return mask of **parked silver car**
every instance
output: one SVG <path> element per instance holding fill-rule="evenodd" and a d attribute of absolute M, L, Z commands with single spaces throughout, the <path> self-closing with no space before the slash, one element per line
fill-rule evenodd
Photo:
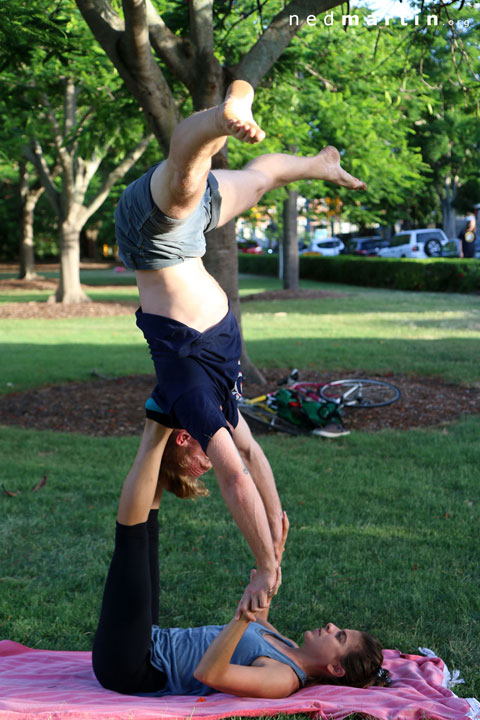
<path fill-rule="evenodd" d="M 351 254 L 365 256 L 376 256 L 381 248 L 389 247 L 389 242 L 380 236 L 370 236 L 366 237 L 358 237 L 350 239 L 346 243 L 346 253 Z"/>
<path fill-rule="evenodd" d="M 443 230 L 434 228 L 429 228 L 425 229 L 420 229 L 404 231 L 398 233 L 391 239 L 389 247 L 378 250 L 378 256 L 383 257 L 408 258 L 413 258 L 422 259 L 434 257 L 441 257 L 444 246 L 448 244 L 449 240 Z"/>
<path fill-rule="evenodd" d="M 304 250 L 300 251 L 301 254 L 306 256 L 311 255 L 334 256 L 339 255 L 344 250 L 345 246 L 342 240 L 334 236 L 327 239 L 313 239 L 309 245 Z"/>

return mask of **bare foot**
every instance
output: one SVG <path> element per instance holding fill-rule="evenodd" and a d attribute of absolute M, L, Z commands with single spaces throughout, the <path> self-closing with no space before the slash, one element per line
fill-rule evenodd
<path fill-rule="evenodd" d="M 265 138 L 265 133 L 257 124 L 254 120 L 252 115 L 251 108 L 254 96 L 254 91 L 252 87 L 248 82 L 241 80 L 235 80 L 228 88 L 224 103 L 218 107 L 219 112 L 217 116 L 220 133 L 235 137 L 239 140 L 253 144 L 260 142 Z"/>
<path fill-rule="evenodd" d="M 352 176 L 341 167 L 340 162 L 340 155 L 337 149 L 332 146 L 326 146 L 315 158 L 317 168 L 315 178 L 327 181 L 355 190 L 366 190 L 367 186 L 364 182 Z"/>

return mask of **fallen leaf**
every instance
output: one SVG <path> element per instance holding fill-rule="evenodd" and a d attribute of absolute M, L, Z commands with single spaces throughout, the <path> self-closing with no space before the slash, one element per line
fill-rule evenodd
<path fill-rule="evenodd" d="M 7 490 L 2 484 L 2 489 L 5 495 L 6 494 L 8 496 L 13 497 L 19 494 L 21 494 L 21 491 L 19 491 L 15 492 Z"/>
<path fill-rule="evenodd" d="M 43 475 L 43 476 L 39 482 L 32 488 L 32 492 L 36 492 L 43 488 L 46 484 L 47 480 L 47 475 Z"/>

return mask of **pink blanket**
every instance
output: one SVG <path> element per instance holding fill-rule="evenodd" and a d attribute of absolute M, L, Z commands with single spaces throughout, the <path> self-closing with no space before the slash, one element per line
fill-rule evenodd
<path fill-rule="evenodd" d="M 436 720 L 480 719 L 480 707 L 475 700 L 460 699 L 444 686 L 444 664 L 442 659 L 403 654 L 394 650 L 385 650 L 385 666 L 392 672 L 393 682 L 389 688 L 358 689 L 330 686 L 317 686 L 304 689 L 285 699 L 275 700 L 244 698 L 218 693 L 202 698 L 187 696 L 174 696 L 159 698 L 145 698 L 121 695 L 101 688 L 96 681 L 91 669 L 90 652 L 35 650 L 10 641 L 1 641 L 0 646 L 0 720 L 111 720 L 150 720 L 204 718 L 210 720 L 233 716 L 262 716 L 284 713 L 311 713 L 312 718 L 339 720 L 354 712 L 385 720 L 422 720 L 427 717 Z"/>

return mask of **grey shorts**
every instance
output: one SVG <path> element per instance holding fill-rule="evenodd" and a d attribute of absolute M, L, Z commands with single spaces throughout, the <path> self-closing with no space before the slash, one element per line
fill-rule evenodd
<path fill-rule="evenodd" d="M 150 270 L 159 269 L 181 263 L 187 259 L 204 256 L 206 248 L 205 234 L 216 227 L 219 219 L 221 204 L 221 197 L 215 177 L 211 172 L 208 177 L 206 190 L 197 208 L 187 218 L 177 219 L 166 216 L 153 201 L 150 189 L 150 180 L 157 165 L 151 168 L 142 176 L 130 184 L 123 192 L 115 212 L 115 225 L 119 256 L 129 269 Z"/>

